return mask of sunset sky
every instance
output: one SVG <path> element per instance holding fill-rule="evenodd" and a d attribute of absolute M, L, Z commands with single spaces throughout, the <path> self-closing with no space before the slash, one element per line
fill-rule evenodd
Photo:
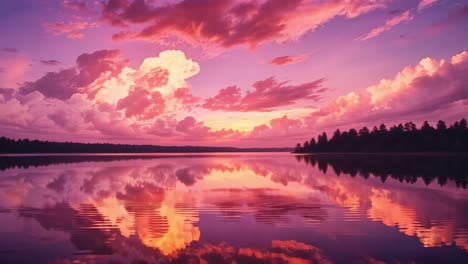
<path fill-rule="evenodd" d="M 440 119 L 451 122 L 468 116 L 468 0 L 160 0 L 1 0 L 0 7 L 0 136 L 60 141 L 128 143 L 137 144 L 230 146 L 245 147 L 290 147 L 324 131 L 330 133 L 337 128 L 346 130 L 352 127 L 373 126 L 383 122 L 390 125 L 412 121 L 420 125 L 425 119 L 434 124 Z"/>

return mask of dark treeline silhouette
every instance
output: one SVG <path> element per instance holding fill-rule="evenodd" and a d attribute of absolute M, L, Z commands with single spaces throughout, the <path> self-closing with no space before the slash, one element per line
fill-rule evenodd
<path fill-rule="evenodd" d="M 77 153 L 185 153 L 220 152 L 264 152 L 287 151 L 291 151 L 291 148 L 246 148 L 224 147 L 187 146 L 170 146 L 148 145 L 115 144 L 105 143 L 84 143 L 62 142 L 56 142 L 22 139 L 17 140 L 1 137 L 0 140 L 0 153 Z"/>
<path fill-rule="evenodd" d="M 375 154 L 371 155 L 361 154 L 337 154 L 332 153 L 328 154 L 296 155 L 298 162 L 303 162 L 317 168 L 325 174 L 331 168 L 336 175 L 347 174 L 353 177 L 357 175 L 367 179 L 372 175 L 380 178 L 383 183 L 390 177 L 404 183 L 415 183 L 419 177 L 428 185 L 436 180 L 439 185 L 443 186 L 449 181 L 455 182 L 456 186 L 462 188 L 466 188 L 468 184 L 468 154 L 458 155 L 449 154 L 441 155 L 403 154 L 398 155 L 392 154 Z"/>
<path fill-rule="evenodd" d="M 444 121 L 440 120 L 434 129 L 426 120 L 419 130 L 413 122 L 408 122 L 404 124 L 395 125 L 389 129 L 383 124 L 370 130 L 366 127 L 361 128 L 359 131 L 353 128 L 348 131 L 343 132 L 338 129 L 334 132 L 330 139 L 325 132 L 317 136 L 317 140 L 313 138 L 302 145 L 298 143 L 295 148 L 294 153 L 333 152 L 468 152 L 468 134 L 467 121 L 463 119 L 448 127 Z"/>
<path fill-rule="evenodd" d="M 0 157 L 0 171 L 16 168 L 22 168 L 26 169 L 30 167 L 36 167 L 53 165 L 62 164 L 68 164 L 86 162 L 107 162 L 125 160 L 148 159 L 163 158 L 168 157 L 175 158 L 172 156 L 162 156 L 140 155 L 63 155 L 59 156 L 51 155 L 39 155 L 37 156 L 6 156 Z"/>
<path fill-rule="evenodd" d="M 36 167 L 53 165 L 64 164 L 69 164 L 87 162 L 105 162 L 129 160 L 143 160 L 167 158 L 196 158 L 213 157 L 212 155 L 206 154 L 207 155 L 199 154 L 186 154 L 177 156 L 168 154 L 153 154 L 155 155 L 147 154 L 100 154 L 96 155 L 92 154 L 65 154 L 67 155 L 60 154 L 38 155 L 30 155 L 0 156 L 0 171 L 17 168 L 24 169 L 32 167 Z M 226 154 L 226 157 L 233 157 L 233 154 Z M 222 157 L 222 155 L 216 155 L 216 157 Z"/>

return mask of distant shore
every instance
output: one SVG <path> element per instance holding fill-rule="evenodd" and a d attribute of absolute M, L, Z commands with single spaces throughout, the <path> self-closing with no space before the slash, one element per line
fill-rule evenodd
<path fill-rule="evenodd" d="M 17 140 L 4 137 L 0 137 L 0 154 L 47 154 L 58 153 L 81 154 L 105 154 L 128 153 L 207 153 L 240 152 L 291 152 L 293 148 L 248 148 L 226 147 L 191 146 L 174 146 L 152 145 L 113 144 L 109 143 L 87 143 L 65 142 L 56 142 L 22 139 Z"/>

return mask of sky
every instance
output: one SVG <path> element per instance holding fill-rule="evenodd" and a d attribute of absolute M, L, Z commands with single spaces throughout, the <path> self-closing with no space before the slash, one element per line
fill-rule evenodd
<path fill-rule="evenodd" d="M 412 121 L 419 125 L 426 120 L 433 124 L 441 119 L 450 123 L 466 117 L 468 106 L 468 0 L 457 0 L 176 0 L 6 0 L 0 2 L 0 136 L 58 141 L 127 143 L 136 144 L 256 147 L 291 147 L 323 132 L 331 133 L 337 128 L 345 130 L 384 123 L 388 126 Z"/>

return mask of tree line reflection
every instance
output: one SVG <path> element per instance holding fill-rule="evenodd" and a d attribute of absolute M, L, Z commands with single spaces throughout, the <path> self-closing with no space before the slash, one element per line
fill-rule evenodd
<path fill-rule="evenodd" d="M 131 160 L 149 160 L 156 159 L 179 158 L 196 158 L 213 157 L 209 154 L 192 154 L 188 153 L 179 155 L 175 154 L 67 154 L 37 155 L 27 156 L 29 155 L 21 156 L 22 155 L 14 156 L 0 156 L 0 171 L 16 168 L 26 169 L 32 167 L 37 167 L 64 164 L 69 164 L 85 162 L 105 162 Z M 236 154 L 225 154 L 227 155 L 217 154 L 217 157 L 229 156 L 232 157 Z"/>
<path fill-rule="evenodd" d="M 442 186 L 446 185 L 449 180 L 455 182 L 456 186 L 465 189 L 468 184 L 468 155 L 417 155 L 405 154 L 401 155 L 383 154 L 374 154 L 370 155 L 362 154 L 318 154 L 314 155 L 296 155 L 296 160 L 318 168 L 321 172 L 326 173 L 330 168 L 338 177 L 342 174 L 348 174 L 354 178 L 357 174 L 366 179 L 373 175 L 380 178 L 383 183 L 389 178 L 395 179 L 401 182 L 413 184 L 420 178 L 427 185 L 435 181 Z"/>

